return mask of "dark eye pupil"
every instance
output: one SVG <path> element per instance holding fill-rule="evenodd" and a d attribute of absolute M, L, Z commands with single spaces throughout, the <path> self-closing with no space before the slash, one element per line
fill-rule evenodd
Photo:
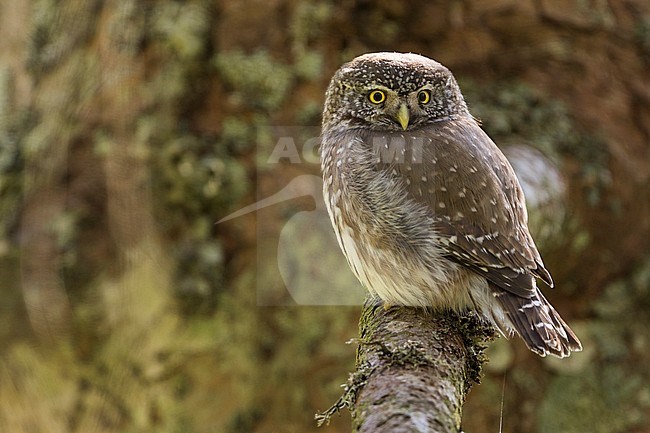
<path fill-rule="evenodd" d="M 369 94 L 369 98 L 372 103 L 378 104 L 384 101 L 385 97 L 384 93 L 380 91 L 373 91 Z"/>
<path fill-rule="evenodd" d="M 427 92 L 423 91 L 421 92 L 420 92 L 418 96 L 419 96 L 419 101 L 423 103 L 425 103 L 429 101 L 429 96 Z"/>

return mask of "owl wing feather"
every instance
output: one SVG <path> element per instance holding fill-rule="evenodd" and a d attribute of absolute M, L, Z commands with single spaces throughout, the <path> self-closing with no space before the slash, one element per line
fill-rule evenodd
<path fill-rule="evenodd" d="M 417 203 L 427 206 L 432 211 L 434 231 L 441 236 L 442 246 L 450 259 L 483 276 L 493 284 L 520 297 L 531 298 L 536 294 L 535 276 L 552 286 L 551 276 L 545 268 L 528 229 L 524 197 L 513 170 L 505 157 L 492 141 L 471 117 L 461 117 L 456 119 L 437 122 L 415 130 L 394 134 L 386 140 L 393 149 L 387 155 L 395 155 L 394 160 L 378 159 L 378 169 L 388 170 L 403 181 L 408 196 Z M 397 144 L 402 142 L 404 151 Z"/>

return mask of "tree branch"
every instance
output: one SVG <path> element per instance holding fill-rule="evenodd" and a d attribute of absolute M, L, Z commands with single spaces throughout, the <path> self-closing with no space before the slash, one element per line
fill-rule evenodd
<path fill-rule="evenodd" d="M 409 432 L 460 432 L 462 406 L 472 385 L 479 382 L 481 366 L 486 360 L 484 355 L 485 343 L 494 337 L 494 330 L 472 315 L 460 317 L 448 311 L 431 311 L 419 308 L 393 307 L 386 309 L 374 299 L 366 298 L 360 321 L 360 336 L 356 362 L 356 371 L 351 374 L 342 397 L 327 411 L 316 416 L 320 424 L 327 422 L 332 414 L 345 407 L 351 409 L 354 432 L 390 433 Z"/>

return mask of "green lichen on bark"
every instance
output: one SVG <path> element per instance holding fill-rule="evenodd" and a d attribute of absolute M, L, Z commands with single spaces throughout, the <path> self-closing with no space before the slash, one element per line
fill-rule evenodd
<path fill-rule="evenodd" d="M 555 163 L 560 163 L 564 157 L 576 160 L 579 164 L 587 198 L 591 205 L 597 204 L 602 198 L 611 180 L 608 164 L 609 154 L 605 141 L 599 136 L 598 131 L 589 132 L 580 130 L 566 104 L 558 100 L 547 97 L 524 82 L 497 82 L 483 86 L 472 80 L 459 80 L 471 112 L 481 121 L 483 127 L 498 145 L 520 144 L 524 143 L 540 150 Z"/>
<path fill-rule="evenodd" d="M 427 431 L 460 432 L 463 402 L 472 385 L 480 381 L 481 367 L 487 360 L 484 354 L 485 342 L 493 338 L 493 330 L 474 316 L 459 316 L 449 311 L 429 311 L 417 308 L 399 307 L 385 308 L 373 298 L 367 297 L 361 316 L 355 373 L 351 374 L 344 388 L 344 393 L 330 409 L 315 416 L 320 425 L 328 421 L 330 416 L 344 408 L 352 410 L 353 430 L 358 432 L 393 431 Z"/>
<path fill-rule="evenodd" d="M 647 388 L 650 378 L 649 370 L 637 366 L 645 366 L 649 355 L 650 328 L 646 324 L 650 322 L 650 258 L 646 257 L 632 273 L 607 286 L 599 298 L 592 300 L 594 316 L 582 326 L 587 359 L 579 364 L 579 368 L 571 369 L 553 377 L 541 403 L 537 424 L 540 433 L 561 432 L 573 433 L 588 431 L 598 433 L 613 433 L 633 431 L 648 425 L 648 409 L 650 405 L 650 395 Z"/>
<path fill-rule="evenodd" d="M 643 392 L 645 380 L 642 373 L 630 374 L 621 368 L 611 367 L 605 370 L 599 370 L 592 366 L 577 375 L 565 375 L 554 378 L 547 390 L 545 398 L 540 408 L 538 426 L 540 433 L 551 433 L 555 432 L 576 433 L 587 431 L 597 433 L 620 433 L 647 425 L 647 415 L 639 407 L 639 400 Z"/>
<path fill-rule="evenodd" d="M 12 70 L 0 69 L 0 273 L 20 297 L 11 317 L 16 320 L 25 307 L 38 315 L 41 306 L 25 296 L 29 280 L 16 272 L 22 270 L 33 279 L 26 262 L 48 271 L 45 288 L 55 285 L 74 308 L 70 317 L 72 339 L 60 332 L 56 347 L 46 348 L 31 344 L 9 344 L 0 361 L 0 382 L 15 384 L 1 389 L 0 431 L 90 431 L 101 418 L 104 430 L 184 431 L 180 391 L 192 370 L 187 359 L 213 350 L 214 332 L 207 338 L 196 323 L 183 322 L 174 297 L 189 285 L 202 296 L 195 306 L 223 287 L 223 253 L 213 223 L 248 187 L 245 171 L 214 138 L 188 128 L 190 113 L 186 109 L 196 96 L 197 76 L 209 77 L 206 59 L 210 18 L 206 1 L 162 1 L 144 8 L 126 0 L 109 3 L 72 1 L 62 5 L 45 0 L 33 3 L 25 62 L 31 92 L 18 108 L 13 100 Z M 22 316 L 1 333 L 5 342 L 16 335 L 5 335 L 6 329 L 29 328 Z M 49 213 L 45 202 L 56 199 L 58 207 Z M 43 311 L 56 309 L 55 302 L 44 303 Z M 31 219 L 26 218 L 25 206 L 32 206 Z M 44 255 L 38 248 L 52 246 Z M 31 251 L 26 236 L 34 239 Z M 5 245 L 10 257 L 3 257 Z"/>
<path fill-rule="evenodd" d="M 24 156 L 21 144 L 22 135 L 34 125 L 29 110 L 18 108 L 14 100 L 14 86 L 12 72 L 7 68 L 0 68 L 0 257 L 8 253 L 13 247 L 8 235 L 17 223 L 21 206 L 24 183 L 23 173 L 24 167 Z"/>
<path fill-rule="evenodd" d="M 275 60 L 265 50 L 260 50 L 252 54 L 248 55 L 238 51 L 219 53 L 214 60 L 214 64 L 224 82 L 233 93 L 232 96 L 237 98 L 237 103 L 247 107 L 268 110 L 276 109 L 286 98 L 293 83 L 294 78 L 291 68 Z"/>

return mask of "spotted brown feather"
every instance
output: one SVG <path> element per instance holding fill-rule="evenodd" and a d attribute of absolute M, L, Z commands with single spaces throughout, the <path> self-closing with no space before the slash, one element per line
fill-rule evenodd
<path fill-rule="evenodd" d="M 553 284 L 528 229 L 524 195 L 515 174 L 506 158 L 470 115 L 457 84 L 450 71 L 435 61 L 414 54 L 376 53 L 359 57 L 337 71 L 328 89 L 324 113 L 321 153 L 325 200 L 340 245 L 354 273 L 370 291 L 391 304 L 429 306 L 462 310 L 472 307 L 504 333 L 517 332 L 531 350 L 543 356 L 550 354 L 562 357 L 582 348 L 578 339 L 540 292 L 535 278 Z M 368 97 L 375 91 L 381 91 L 382 98 Z"/>

